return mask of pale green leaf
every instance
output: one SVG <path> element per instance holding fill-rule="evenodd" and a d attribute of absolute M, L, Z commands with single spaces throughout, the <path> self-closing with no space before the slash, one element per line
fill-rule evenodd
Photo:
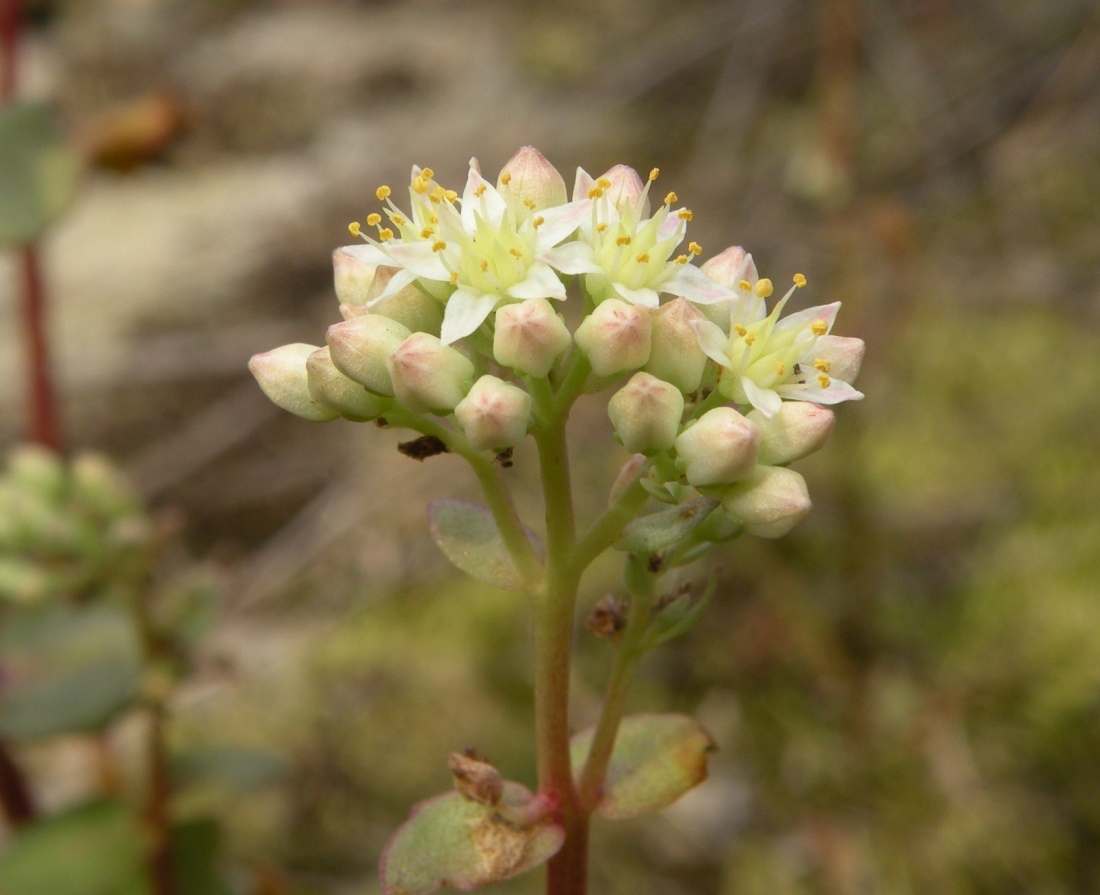
<path fill-rule="evenodd" d="M 673 545 L 697 527 L 719 505 L 719 501 L 699 496 L 682 504 L 638 518 L 628 525 L 619 541 L 614 545 L 615 549 L 630 553 L 640 554 L 653 553 Z"/>
<path fill-rule="evenodd" d="M 429 504 L 429 518 L 432 537 L 446 557 L 459 569 L 476 579 L 506 590 L 519 590 L 523 588 L 523 581 L 510 556 L 489 509 L 479 504 L 460 499 L 444 498 Z M 542 552 L 541 542 L 536 534 L 525 529 L 528 538 L 538 553 Z"/>

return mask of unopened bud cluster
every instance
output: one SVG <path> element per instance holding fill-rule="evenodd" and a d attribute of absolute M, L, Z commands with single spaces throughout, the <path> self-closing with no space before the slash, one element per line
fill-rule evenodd
<path fill-rule="evenodd" d="M 323 346 L 291 344 L 253 357 L 250 368 L 274 403 L 308 420 L 379 420 L 448 435 L 451 450 L 500 452 L 516 447 L 555 406 L 555 394 L 614 388 L 607 407 L 618 441 L 632 454 L 645 455 L 646 476 L 656 487 L 667 487 L 671 501 L 698 494 L 719 500 L 729 520 L 762 537 L 776 537 L 788 531 L 811 508 L 805 482 L 788 464 L 822 447 L 835 421 L 827 405 L 862 397 L 852 386 L 862 357 L 863 341 L 830 335 L 840 303 L 781 314 L 806 279 L 796 274 L 787 292 L 773 301 L 773 281 L 760 277 L 750 254 L 734 246 L 697 265 L 704 248 L 686 237 L 692 214 L 672 192 L 655 199 L 656 168 L 644 176 L 622 164 L 595 178 L 579 168 L 571 195 L 563 177 L 537 150 L 525 146 L 490 183 L 472 160 L 463 193 L 440 186 L 430 168 L 413 167 L 406 205 L 399 205 L 389 186 L 378 187 L 376 208 L 349 229 L 362 241 L 334 252 L 335 286 L 344 320 L 330 327 Z M 565 301 L 583 303 L 586 312 L 572 328 L 561 311 Z"/>

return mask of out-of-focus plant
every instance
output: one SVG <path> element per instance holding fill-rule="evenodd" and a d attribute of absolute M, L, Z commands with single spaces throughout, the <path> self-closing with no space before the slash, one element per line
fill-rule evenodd
<path fill-rule="evenodd" d="M 157 560 L 172 538 L 171 530 L 157 525 L 107 459 L 88 454 L 66 463 L 40 446 L 14 451 L 0 480 L 0 740 L 17 745 L 82 734 L 98 747 L 106 781 L 101 794 L 49 817 L 30 810 L 18 826 L 18 833 L 0 856 L 0 891 L 8 895 L 192 895 L 234 892 L 219 866 L 219 823 L 210 815 L 177 816 L 173 797 L 191 785 L 238 778 L 243 767 L 251 785 L 277 767 L 269 756 L 221 747 L 173 754 L 167 736 L 172 694 L 193 666 L 194 648 L 213 620 L 218 588 L 210 574 L 157 575 Z M 127 783 L 105 734 L 135 712 L 144 715 L 142 780 Z M 6 808 L 14 793 L 4 791 Z"/>
<path fill-rule="evenodd" d="M 429 507 L 432 537 L 457 568 L 488 584 L 526 593 L 535 617 L 535 699 L 538 782 L 534 794 L 470 752 L 449 756 L 456 790 L 422 802 L 393 837 L 382 860 L 382 887 L 392 895 L 432 892 L 443 884 L 466 890 L 518 875 L 548 861 L 547 890 L 554 895 L 585 892 L 590 815 L 619 820 L 662 809 L 704 779 L 711 737 L 693 718 L 665 714 L 623 715 L 631 682 L 645 653 L 689 630 L 702 616 L 718 579 L 694 586 L 682 571 L 717 545 L 745 533 L 773 539 L 789 532 L 811 509 L 806 483 L 789 465 L 822 447 L 835 421 L 827 405 L 863 397 L 852 385 L 863 355 L 862 340 L 829 335 L 840 303 L 780 315 L 806 279 L 802 276 L 768 309 L 773 287 L 742 248 L 733 246 L 696 268 L 697 242 L 678 253 L 693 215 L 671 191 L 652 212 L 650 194 L 658 169 L 644 178 L 621 164 L 597 179 L 579 169 L 571 199 L 562 177 L 538 151 L 526 146 L 503 168 L 494 187 L 473 160 L 462 196 L 436 182 L 432 169 L 413 167 L 407 211 L 393 202 L 387 185 L 376 190 L 381 209 L 350 228 L 367 243 L 340 248 L 333 257 L 343 320 L 328 330 L 326 347 L 292 344 L 253 357 L 250 367 L 267 395 L 283 408 L 309 420 L 347 419 L 408 428 L 420 436 L 398 447 L 415 460 L 452 452 L 470 463 L 488 506 L 443 497 Z M 586 626 L 616 647 L 606 699 L 596 727 L 569 736 L 570 657 L 580 579 L 595 559 L 612 548 L 625 555 L 625 598 L 598 602 Z M 566 430 L 571 411 L 582 395 L 615 387 L 607 407 L 617 441 L 631 454 L 612 486 L 605 510 L 582 531 L 576 518 Z M 541 536 L 523 525 L 507 479 L 515 450 L 530 434 L 537 448 L 545 516 Z M 572 331 L 551 302 L 568 300 L 582 318 Z"/>

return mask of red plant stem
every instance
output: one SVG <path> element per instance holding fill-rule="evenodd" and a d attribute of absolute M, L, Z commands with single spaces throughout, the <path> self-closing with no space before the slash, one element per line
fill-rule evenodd
<path fill-rule="evenodd" d="M 13 98 L 17 81 L 16 53 L 19 40 L 21 13 L 19 0 L 0 0 L 0 100 L 6 102 Z"/>
<path fill-rule="evenodd" d="M 19 828 L 33 821 L 36 815 L 36 809 L 24 776 L 12 758 L 5 743 L 0 742 L 0 806 L 7 821 L 14 828 Z"/>
<path fill-rule="evenodd" d="M 45 313 L 45 295 L 37 247 L 29 243 L 21 249 L 24 291 L 23 319 L 28 368 L 28 406 L 30 439 L 57 452 L 61 447 L 54 387 L 50 363 Z"/>
<path fill-rule="evenodd" d="M 149 789 L 145 811 L 146 821 L 153 838 L 149 855 L 149 869 L 155 895 L 175 895 L 176 888 L 173 873 L 170 807 L 171 787 L 165 733 L 167 708 L 159 701 L 150 707 L 150 724 L 148 746 L 149 776 Z"/>

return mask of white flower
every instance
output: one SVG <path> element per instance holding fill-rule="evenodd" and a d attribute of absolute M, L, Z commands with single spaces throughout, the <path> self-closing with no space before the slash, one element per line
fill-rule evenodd
<path fill-rule="evenodd" d="M 616 296 L 642 308 L 657 308 L 661 292 L 680 296 L 700 304 L 733 301 L 735 293 L 708 277 L 689 262 L 702 251 L 696 243 L 690 243 L 688 253 L 672 256 L 686 235 L 686 226 L 692 215 L 686 207 L 673 211 L 671 206 L 678 198 L 671 191 L 655 214 L 648 216 L 648 192 L 658 173 L 654 168 L 641 192 L 631 187 L 634 181 L 641 182 L 634 172 L 620 166 L 595 181 L 582 169 L 578 169 L 573 198 L 575 205 L 588 200 L 592 210 L 581 223 L 577 239 L 543 252 L 539 258 L 565 274 L 588 274 L 597 301 Z"/>
<path fill-rule="evenodd" d="M 840 306 L 839 302 L 807 309 L 780 319 L 779 314 L 796 288 L 805 284 L 805 278 L 798 274 L 791 289 L 768 314 L 764 300 L 773 292 L 770 280 L 760 279 L 740 290 L 743 294 L 731 307 L 729 333 L 711 321 L 695 321 L 693 326 L 703 351 L 722 368 L 718 387 L 723 395 L 740 404 L 750 404 L 768 419 L 778 412 L 783 400 L 800 400 L 825 405 L 860 399 L 864 396 L 849 384 L 855 377 L 863 351 L 863 340 L 828 335 Z"/>
<path fill-rule="evenodd" d="M 400 268 L 376 301 L 380 301 L 415 281 L 446 301 L 440 339 L 445 346 L 476 331 L 500 302 L 540 298 L 566 299 L 565 287 L 553 269 L 539 256 L 571 235 L 588 213 L 589 200 L 540 209 L 516 192 L 501 192 L 482 177 L 476 159 L 472 159 L 463 197 L 436 184 L 432 170 L 413 167 L 410 189 L 411 214 L 406 215 L 389 200 L 390 188 L 381 186 L 376 195 L 387 203 L 385 212 L 399 236 L 389 227 L 383 227 L 380 214 L 369 215 L 367 224 L 378 228 L 378 238 L 342 250 L 364 262 L 394 266 Z M 353 234 L 359 232 L 358 225 L 352 225 Z"/>

